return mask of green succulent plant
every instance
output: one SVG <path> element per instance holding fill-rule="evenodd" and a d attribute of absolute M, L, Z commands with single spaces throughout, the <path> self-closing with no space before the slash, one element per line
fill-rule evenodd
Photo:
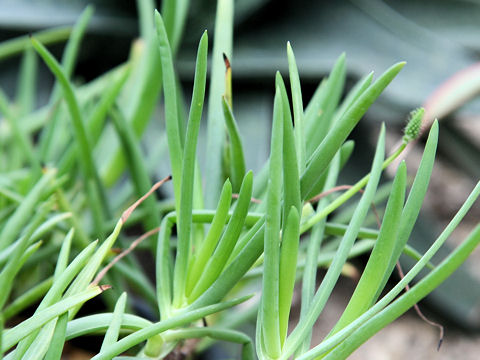
<path fill-rule="evenodd" d="M 94 334 L 104 336 L 101 347 L 93 359 L 161 359 L 182 346 L 184 340 L 208 338 L 241 344 L 243 359 L 344 359 L 374 334 L 424 298 L 462 264 L 480 241 L 480 225 L 440 264 L 432 264 L 432 258 L 480 195 L 480 183 L 474 188 L 462 207 L 425 254 L 419 254 L 407 243 L 418 216 L 430 179 L 438 141 L 439 125 L 435 121 L 429 131 L 420 167 L 408 192 L 406 163 L 401 162 L 389 187 L 387 204 L 378 230 L 363 225 L 378 192 L 383 172 L 419 134 L 424 109 L 413 110 L 400 146 L 388 157 L 385 150 L 385 124 L 381 126 L 370 172 L 339 195 L 336 191 L 339 173 L 346 167 L 354 146 L 348 137 L 365 113 L 406 64 L 396 63 L 373 81 L 373 73 L 363 77 L 341 102 L 346 70 L 345 55 L 339 57 L 332 70 L 304 109 L 299 75 L 292 47 L 288 42 L 289 88 L 278 71 L 275 77 L 269 160 L 257 174 L 246 170 L 242 138 L 234 116 L 231 70 L 233 0 L 218 0 L 208 103 L 206 150 L 208 157 L 203 175 L 196 152 L 205 99 L 207 76 L 208 36 L 206 30 L 199 40 L 193 89 L 188 116 L 183 115 L 182 94 L 174 67 L 174 58 L 184 24 L 187 1 L 165 1 L 161 16 L 148 1 L 139 1 L 143 44 L 135 46 L 129 61 L 86 85 L 75 86 L 71 79 L 74 62 L 92 10 L 88 8 L 73 28 L 61 64 L 41 42 L 43 35 L 17 41 L 26 48 L 17 101 L 12 105 L 5 95 L 0 96 L 0 109 L 5 119 L 0 130 L 5 158 L 0 176 L 0 282 L 1 353 L 5 359 L 60 359 L 65 342 L 79 336 Z M 311 344 L 312 330 L 349 258 L 369 252 L 369 260 L 343 315 L 321 344 Z M 37 53 L 54 75 L 57 82 L 47 106 L 34 110 L 34 88 L 27 79 L 35 78 Z M 147 126 L 161 90 L 163 94 L 165 130 L 145 155 L 138 141 Z M 385 286 L 402 252 L 417 260 L 415 265 L 384 295 Z M 155 262 L 154 286 L 131 251 L 136 247 L 148 250 Z M 83 303 L 102 293 L 108 312 L 76 316 Z M 330 216 L 361 191 L 361 196 L 345 224 L 332 222 Z M 292 328 L 289 322 L 295 283 L 301 279 L 300 321 Z M 132 292 L 146 304 L 155 321 L 136 314 L 126 294 Z M 152 181 L 159 156 L 169 160 L 171 175 L 158 182 Z M 253 314 L 256 321 L 255 341 L 234 327 Z M 171 179 L 174 197 L 157 201 L 153 193 Z M 149 231 L 132 243 L 121 229 L 132 225 Z M 35 312 L 25 319 L 11 320 L 31 305 L 37 305 Z M 406 292 L 400 294 L 424 268 L 430 271 Z M 317 289 L 316 276 L 319 265 L 328 269 Z M 114 244 L 128 248 L 115 257 Z M 203 349 L 211 343 L 200 341 L 192 351 Z M 252 287 L 260 296 L 251 297 Z"/>

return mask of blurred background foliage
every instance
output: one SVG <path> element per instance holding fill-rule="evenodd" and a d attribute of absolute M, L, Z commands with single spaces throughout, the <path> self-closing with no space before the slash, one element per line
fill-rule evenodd
<path fill-rule="evenodd" d="M 351 173 L 342 174 L 347 185 L 366 173 L 373 149 L 372 143 L 381 121 L 385 121 L 390 133 L 399 135 L 407 114 L 413 108 L 426 104 L 428 120 L 436 116 L 441 117 L 442 123 L 439 148 L 444 172 L 439 173 L 437 181 L 448 188 L 446 193 L 435 194 L 435 182 L 431 193 L 432 203 L 412 239 L 412 245 L 421 251 L 428 247 L 435 231 L 457 206 L 469 191 L 474 179 L 480 178 L 480 102 L 474 98 L 480 89 L 480 72 L 476 66 L 480 56 L 480 1 L 472 0 L 383 1 L 377 0 L 346 0 L 328 1 L 298 0 L 294 2 L 283 0 L 238 0 L 235 4 L 234 48 L 232 62 L 235 112 L 244 141 L 247 166 L 257 171 L 267 158 L 275 69 L 287 74 L 286 42 L 290 41 L 294 48 L 306 103 L 341 53 L 346 51 L 348 68 L 347 89 L 363 75 L 373 70 L 380 72 L 397 61 L 406 60 L 407 65 L 400 76 L 390 85 L 374 105 L 353 135 L 357 149 L 347 168 Z M 87 4 L 94 4 L 95 12 L 80 52 L 74 78 L 75 82 L 84 83 L 127 60 L 132 42 L 138 35 L 136 5 L 134 1 L 82 0 L 63 2 L 48 0 L 0 0 L 0 41 L 27 33 L 58 26 L 72 26 Z M 464 267 L 427 299 L 440 312 L 464 327 L 480 329 L 480 275 Z M 213 34 L 216 0 L 192 1 L 176 64 L 180 79 L 188 89 L 192 84 L 196 43 L 205 27 Z M 14 95 L 20 57 L 2 59 L 0 70 L 0 85 L 10 95 Z M 47 101 L 53 78 L 43 64 L 38 87 L 38 105 Z M 470 223 L 478 223 L 480 211 L 477 206 L 472 212 Z M 61 54 L 63 42 L 50 47 L 55 54 Z M 147 134 L 144 138 L 144 148 L 157 139 Z M 165 156 L 165 165 L 159 164 L 159 175 L 168 163 Z M 204 140 L 200 139 L 199 149 L 204 148 Z"/>

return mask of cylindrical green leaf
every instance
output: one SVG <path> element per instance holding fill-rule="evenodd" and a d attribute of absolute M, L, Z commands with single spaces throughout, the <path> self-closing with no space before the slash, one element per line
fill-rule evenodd
<path fill-rule="evenodd" d="M 219 242 L 212 257 L 208 262 L 192 292 L 188 300 L 191 302 L 197 298 L 214 282 L 222 271 L 226 264 L 244 225 L 245 220 L 250 202 L 252 190 L 253 178 L 253 174 L 250 170 L 245 176 L 240 191 L 239 197 L 235 209 L 226 229 Z"/>
<path fill-rule="evenodd" d="M 402 209 L 405 196 L 406 178 L 406 166 L 403 161 L 399 167 L 396 174 L 380 231 L 379 235 L 366 267 L 348 304 L 340 319 L 335 326 L 331 333 L 332 334 L 347 325 L 364 312 L 373 304 L 376 299 L 375 295 L 381 291 L 382 281 L 382 277 L 378 275 L 388 272 L 387 268 L 392 255 L 397 237 Z"/>
<path fill-rule="evenodd" d="M 293 293 L 296 277 L 297 259 L 299 240 L 299 226 L 300 220 L 298 212 L 296 208 L 292 206 L 286 221 L 285 231 L 283 232 L 282 239 L 280 259 L 279 290 L 279 308 L 280 334 L 282 345 L 285 340 L 287 334 L 290 311 L 291 310 Z"/>
<path fill-rule="evenodd" d="M 360 119 L 385 88 L 393 79 L 403 67 L 406 64 L 402 62 L 392 66 L 375 82 L 366 89 L 354 103 L 346 111 L 334 125 L 322 142 L 314 152 L 309 164 L 301 178 L 301 191 L 303 200 L 315 184 L 317 178 L 327 167 L 333 157 Z"/>
<path fill-rule="evenodd" d="M 49 321 L 64 313 L 73 307 L 83 303 L 88 300 L 98 295 L 104 291 L 104 287 L 96 286 L 94 287 L 72 296 L 68 297 L 41 311 L 11 329 L 7 330 L 3 332 L 2 351 L 7 351 L 19 341 Z"/>
<path fill-rule="evenodd" d="M 232 110 L 225 97 L 222 97 L 222 103 L 224 116 L 229 138 L 231 143 L 230 152 L 230 170 L 232 181 L 233 191 L 238 192 L 240 188 L 243 177 L 245 176 L 246 168 L 243 150 L 242 142 L 236 122 Z"/>
<path fill-rule="evenodd" d="M 284 121 L 283 107 L 280 89 L 277 86 L 275 95 L 272 131 L 269 164 L 269 173 L 267 193 L 267 206 L 265 226 L 264 245 L 264 274 L 262 284 L 262 298 L 261 315 L 263 319 L 261 329 L 257 329 L 257 332 L 262 330 L 265 349 L 268 356 L 272 358 L 280 356 L 281 344 L 279 322 L 279 286 L 280 244 L 281 214 L 282 180 L 283 136 Z"/>
<path fill-rule="evenodd" d="M 207 67 L 208 37 L 205 31 L 200 41 L 198 48 L 194 85 L 191 105 L 187 128 L 182 170 L 181 189 L 180 208 L 177 210 L 179 214 L 177 226 L 178 238 L 176 259 L 174 273 L 174 306 L 181 307 L 185 297 L 186 284 L 188 271 L 188 265 L 191 252 L 191 239 L 194 181 L 195 177 L 196 151 L 199 130 L 202 115 L 205 91 Z"/>
<path fill-rule="evenodd" d="M 215 21 L 215 25 L 212 60 L 208 103 L 206 153 L 209 155 L 206 160 L 205 201 L 206 208 L 213 209 L 217 202 L 220 194 L 221 185 L 223 181 L 222 176 L 222 158 L 225 135 L 224 121 L 221 101 L 221 97 L 225 92 L 224 69 L 223 54 L 225 53 L 230 60 L 232 59 L 233 27 L 234 0 L 217 0 L 217 8 Z"/>
<path fill-rule="evenodd" d="M 229 180 L 227 179 L 224 184 L 218 205 L 213 219 L 205 239 L 202 243 L 200 249 L 198 249 L 193 258 L 193 264 L 189 269 L 189 277 L 188 275 L 186 294 L 189 297 L 193 288 L 198 281 L 219 240 L 227 219 L 232 197 L 232 186 Z"/>
<path fill-rule="evenodd" d="M 183 157 L 183 151 L 178 120 L 177 103 L 177 97 L 176 82 L 172 56 L 170 46 L 164 24 L 163 20 L 160 14 L 156 10 L 155 17 L 157 36 L 160 52 L 160 56 L 162 68 L 164 93 L 165 99 L 165 116 L 167 136 L 171 168 L 172 170 L 172 178 L 174 189 L 176 208 L 180 209 L 182 171 Z"/>

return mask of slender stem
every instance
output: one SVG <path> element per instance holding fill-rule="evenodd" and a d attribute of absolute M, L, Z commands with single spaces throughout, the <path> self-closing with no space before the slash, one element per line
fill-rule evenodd
<path fill-rule="evenodd" d="M 347 191 L 333 201 L 321 211 L 317 213 L 311 217 L 301 224 L 301 228 L 300 233 L 303 233 L 309 230 L 314 225 L 327 216 L 335 210 L 342 205 L 366 185 L 370 177 L 370 174 L 367 174 Z M 391 164 L 402 152 L 406 148 L 406 143 L 402 143 L 398 149 L 389 157 L 384 161 L 382 166 L 382 170 Z"/>

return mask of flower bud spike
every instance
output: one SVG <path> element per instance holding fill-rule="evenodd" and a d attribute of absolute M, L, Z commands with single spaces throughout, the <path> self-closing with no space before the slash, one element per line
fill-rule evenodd
<path fill-rule="evenodd" d="M 404 134 L 403 139 L 404 143 L 408 143 L 413 140 L 414 140 L 419 136 L 422 124 L 422 120 L 425 110 L 424 108 L 418 108 L 410 112 L 409 119 L 407 124 L 404 130 Z"/>

